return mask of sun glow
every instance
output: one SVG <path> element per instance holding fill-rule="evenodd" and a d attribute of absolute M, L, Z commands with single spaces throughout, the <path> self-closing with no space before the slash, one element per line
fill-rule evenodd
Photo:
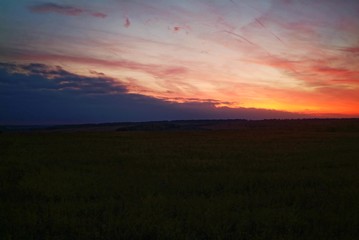
<path fill-rule="evenodd" d="M 0 29 L 4 36 L 0 40 L 0 61 L 7 74 L 25 75 L 30 78 L 28 85 L 13 81 L 21 85 L 10 88 L 33 91 L 35 87 L 44 89 L 57 81 L 80 93 L 82 87 L 87 86 L 84 79 L 91 79 L 94 85 L 92 91 L 103 97 L 121 94 L 163 103 L 179 103 L 182 107 L 189 104 L 211 108 L 211 110 L 253 108 L 299 113 L 359 116 L 359 34 L 359 1 L 286 1 L 282 0 L 270 1 L 265 0 L 221 1 L 144 1 L 114 1 L 71 3 L 61 0 L 56 0 L 52 3 L 36 3 L 25 0 L 20 3 L 15 1 L 8 4 L 8 8 L 0 8 L 1 20 Z M 65 77 L 83 80 L 80 85 Z M 42 87 L 35 81 L 48 80 Z M 52 92 L 56 92 L 57 86 L 52 86 Z M 22 89 L 31 85 L 32 89 Z M 119 96 L 114 101 L 121 101 Z M 51 71 L 56 72 L 55 78 Z"/>

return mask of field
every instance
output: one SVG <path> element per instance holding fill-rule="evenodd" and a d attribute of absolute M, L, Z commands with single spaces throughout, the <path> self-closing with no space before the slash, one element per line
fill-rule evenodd
<path fill-rule="evenodd" d="M 0 134 L 0 239 L 155 239 L 273 239 L 277 240 L 306 239 L 357 239 L 359 233 L 359 120 L 310 120 L 242 122 L 218 122 L 192 130 L 177 128 L 173 130 L 137 131 L 96 131 L 56 129 L 19 132 L 4 132 Z"/>

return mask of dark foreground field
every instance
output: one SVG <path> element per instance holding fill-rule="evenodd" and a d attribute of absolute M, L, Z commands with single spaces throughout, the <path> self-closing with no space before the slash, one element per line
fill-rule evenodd
<path fill-rule="evenodd" d="M 304 121 L 282 121 L 239 123 L 237 127 L 219 127 L 212 130 L 77 132 L 3 132 L 0 136 L 0 239 L 219 239 L 359 239 L 359 120 L 324 122 Z"/>

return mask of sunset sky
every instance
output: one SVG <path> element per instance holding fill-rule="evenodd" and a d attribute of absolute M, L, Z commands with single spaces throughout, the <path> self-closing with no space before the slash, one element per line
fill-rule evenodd
<path fill-rule="evenodd" d="M 234 118 L 260 119 L 267 118 L 335 117 L 359 117 L 359 0 L 163 0 L 59 0 L 47 1 L 19 0 L 1 0 L 0 8 L 0 124 L 39 124 L 163 120 L 177 119 Z"/>

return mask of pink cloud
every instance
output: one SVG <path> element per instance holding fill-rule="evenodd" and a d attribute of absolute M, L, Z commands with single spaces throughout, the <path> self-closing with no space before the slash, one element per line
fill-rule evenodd
<path fill-rule="evenodd" d="M 77 16 L 84 15 L 84 14 L 99 18 L 105 18 L 107 15 L 104 13 L 100 12 L 96 12 L 89 10 L 84 9 L 68 5 L 63 5 L 52 3 L 44 3 L 42 4 L 34 5 L 29 7 L 30 11 L 34 12 L 35 13 L 55 13 L 63 15 L 72 16 Z"/>
<path fill-rule="evenodd" d="M 359 55 L 359 47 L 355 47 L 356 46 L 352 47 L 342 48 L 339 50 L 343 51 L 357 55 Z"/>
<path fill-rule="evenodd" d="M 347 69 L 343 68 L 337 68 L 325 66 L 313 66 L 311 70 L 314 72 L 322 74 L 326 74 L 338 76 L 349 76 L 353 74 L 358 74 L 359 72 L 357 71 L 351 71 Z"/>
<path fill-rule="evenodd" d="M 102 18 L 108 17 L 107 16 L 107 15 L 101 12 L 92 12 L 91 15 L 95 17 Z"/>
<path fill-rule="evenodd" d="M 359 88 L 359 72 L 355 67 L 356 64 L 352 62 L 352 58 L 343 54 L 332 56 L 327 53 L 323 52 L 320 54 L 313 54 L 313 56 L 301 56 L 291 57 L 283 55 L 282 57 L 270 55 L 260 57 L 256 56 L 251 62 L 272 67 L 281 71 L 285 74 L 301 82 L 303 86 L 305 86 L 317 89 L 324 87 L 333 87 L 341 89 L 346 89 L 350 86 L 355 88 Z"/>
<path fill-rule="evenodd" d="M 286 58 L 269 55 L 270 56 L 263 56 L 263 57 L 251 60 L 250 61 L 254 63 L 265 65 L 279 69 L 292 72 L 296 72 L 297 65 L 301 63 L 300 62 L 287 59 Z"/>

